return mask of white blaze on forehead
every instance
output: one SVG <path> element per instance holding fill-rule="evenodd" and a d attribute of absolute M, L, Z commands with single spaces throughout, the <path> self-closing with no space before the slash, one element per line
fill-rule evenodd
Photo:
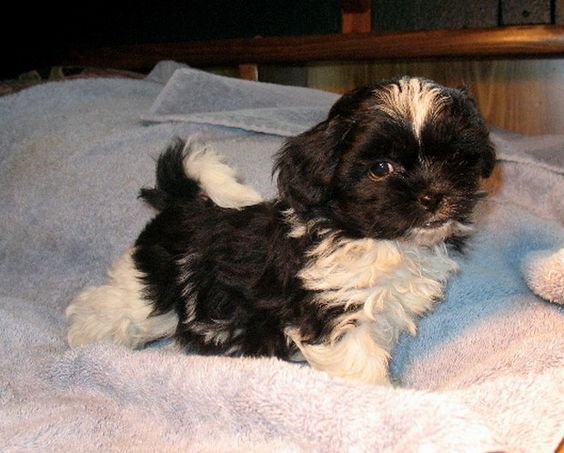
<path fill-rule="evenodd" d="M 377 108 L 393 117 L 403 118 L 411 122 L 416 137 L 419 138 L 423 125 L 428 119 L 432 119 L 443 107 L 448 101 L 448 97 L 440 87 L 429 81 L 418 78 L 404 77 L 397 82 L 375 90 L 374 93 L 381 103 Z"/>

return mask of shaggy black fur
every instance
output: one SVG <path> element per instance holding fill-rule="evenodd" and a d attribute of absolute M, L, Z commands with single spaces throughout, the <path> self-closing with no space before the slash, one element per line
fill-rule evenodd
<path fill-rule="evenodd" d="M 466 223 L 479 195 L 479 178 L 488 176 L 492 170 L 495 156 L 486 128 L 473 102 L 464 91 L 441 88 L 450 101 L 432 123 L 424 124 L 418 141 L 408 120 L 395 118 L 378 109 L 374 92 L 394 81 L 356 90 L 340 99 L 331 110 L 327 119 L 307 132 L 288 140 L 278 156 L 275 168 L 278 174 L 279 199 L 237 210 L 219 207 L 201 194 L 197 182 L 187 177 L 184 170 L 183 142 L 177 142 L 159 157 L 155 189 L 142 189 L 140 196 L 161 212 L 146 227 L 136 242 L 134 262 L 144 276 L 147 297 L 154 303 L 154 314 L 175 310 L 181 319 L 175 337 L 195 352 L 234 355 L 274 355 L 288 360 L 296 350 L 283 333 L 287 326 L 297 327 L 305 341 L 317 344 L 327 335 L 331 319 L 341 314 L 338 310 L 321 310 L 314 301 L 314 294 L 304 289 L 297 274 L 305 263 L 307 250 L 319 241 L 319 230 L 329 228 L 348 238 L 402 239 L 413 227 L 430 228 L 450 218 Z M 307 235 L 290 237 L 291 228 L 284 214 L 291 207 L 302 223 L 310 221 Z"/>
<path fill-rule="evenodd" d="M 308 303 L 307 294 L 301 287 L 295 273 L 303 266 L 304 252 L 312 243 L 313 237 L 288 239 L 289 228 L 282 213 L 287 207 L 280 201 L 264 203 L 239 210 L 222 208 L 196 194 L 200 190 L 195 182 L 185 176 L 183 168 L 183 142 L 177 142 L 159 158 L 156 189 L 142 189 L 141 196 L 162 212 L 145 228 L 138 238 L 134 258 L 137 267 L 145 276 L 148 297 L 154 302 L 156 314 L 175 309 L 182 321 L 188 318 L 190 308 L 186 306 L 187 302 L 193 305 L 192 321 L 178 326 L 177 336 L 180 341 L 199 353 L 219 353 L 257 355 L 274 355 L 288 359 L 290 351 L 283 331 L 285 325 L 297 323 L 309 327 L 304 332 L 314 338 L 321 335 L 326 325 L 326 314 L 318 316 L 316 307 Z M 221 335 L 222 341 L 210 340 L 214 333 Z M 182 284 L 182 275 L 190 275 Z"/>

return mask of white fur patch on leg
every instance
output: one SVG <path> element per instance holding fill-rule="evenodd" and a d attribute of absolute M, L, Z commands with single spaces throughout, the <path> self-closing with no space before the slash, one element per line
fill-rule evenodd
<path fill-rule="evenodd" d="M 134 348 L 140 348 L 149 341 L 170 336 L 174 333 L 178 324 L 178 316 L 173 311 L 157 316 L 151 316 L 152 308 L 151 304 L 144 299 L 142 293 L 143 286 L 140 280 L 140 273 L 135 269 L 132 257 L 133 250 L 129 249 L 121 257 L 117 259 L 109 273 L 109 283 L 103 286 L 85 289 L 67 308 L 65 312 L 69 322 L 68 343 L 73 348 L 81 345 L 99 341 L 109 342 Z"/>
<path fill-rule="evenodd" d="M 316 292 L 315 300 L 321 309 L 339 308 L 343 313 L 332 321 L 331 331 L 321 343 L 310 343 L 303 340 L 298 329 L 287 329 L 286 334 L 295 343 L 311 366 L 335 376 L 339 376 L 372 384 L 388 384 L 388 360 L 402 332 L 416 334 L 416 319 L 430 309 L 435 301 L 441 297 L 448 276 L 457 269 L 457 264 L 449 257 L 445 245 L 421 246 L 398 241 L 340 238 L 337 233 L 328 231 L 320 242 L 308 252 L 309 261 L 298 274 L 305 288 Z"/>
<path fill-rule="evenodd" d="M 381 385 L 389 385 L 388 368 L 389 353 L 376 342 L 372 336 L 373 327 L 368 323 L 364 323 L 347 331 L 340 340 L 319 344 L 309 344 L 302 342 L 297 331 L 289 329 L 285 332 L 298 347 L 304 357 L 312 367 L 334 376 L 351 379 L 370 384 Z"/>
<path fill-rule="evenodd" d="M 211 200 L 218 205 L 225 208 L 239 208 L 259 203 L 263 201 L 262 196 L 250 187 L 240 182 L 237 178 L 235 170 L 224 162 L 223 158 L 214 150 L 208 145 L 198 143 L 192 140 L 187 142 L 186 147 L 191 151 L 185 161 L 185 167 L 187 175 L 197 181 L 202 189 Z"/>

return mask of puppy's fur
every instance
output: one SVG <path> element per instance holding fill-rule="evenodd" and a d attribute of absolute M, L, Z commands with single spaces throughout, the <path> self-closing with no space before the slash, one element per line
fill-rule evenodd
<path fill-rule="evenodd" d="M 401 332 L 416 333 L 415 321 L 441 297 L 446 280 L 457 266 L 449 256 L 451 248 L 460 249 L 470 230 L 470 215 L 480 195 L 479 180 L 492 172 L 495 156 L 488 132 L 472 100 L 462 90 L 446 88 L 425 79 L 407 77 L 356 90 L 342 97 L 332 108 L 326 120 L 306 132 L 287 141 L 276 160 L 279 197 L 262 203 L 257 193 L 237 181 L 232 170 L 209 149 L 192 150 L 177 141 L 158 159 L 156 188 L 142 190 L 140 196 L 159 211 L 134 244 L 114 265 L 107 286 L 85 290 L 67 309 L 71 347 L 102 339 L 136 348 L 158 338 L 172 336 L 189 351 L 204 354 L 275 356 L 286 359 L 304 358 L 314 367 L 334 375 L 372 383 L 389 383 L 387 362 Z"/>

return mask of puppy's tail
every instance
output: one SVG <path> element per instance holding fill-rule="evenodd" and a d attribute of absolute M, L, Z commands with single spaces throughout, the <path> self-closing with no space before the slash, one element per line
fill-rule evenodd
<path fill-rule="evenodd" d="M 142 188 L 139 196 L 158 210 L 162 210 L 178 201 L 195 201 L 209 198 L 220 207 L 237 209 L 261 202 L 262 198 L 256 191 L 240 182 L 237 178 L 234 169 L 228 166 L 216 152 L 208 145 L 192 141 L 185 143 L 181 140 L 177 140 L 158 158 L 156 174 L 156 188 Z"/>

